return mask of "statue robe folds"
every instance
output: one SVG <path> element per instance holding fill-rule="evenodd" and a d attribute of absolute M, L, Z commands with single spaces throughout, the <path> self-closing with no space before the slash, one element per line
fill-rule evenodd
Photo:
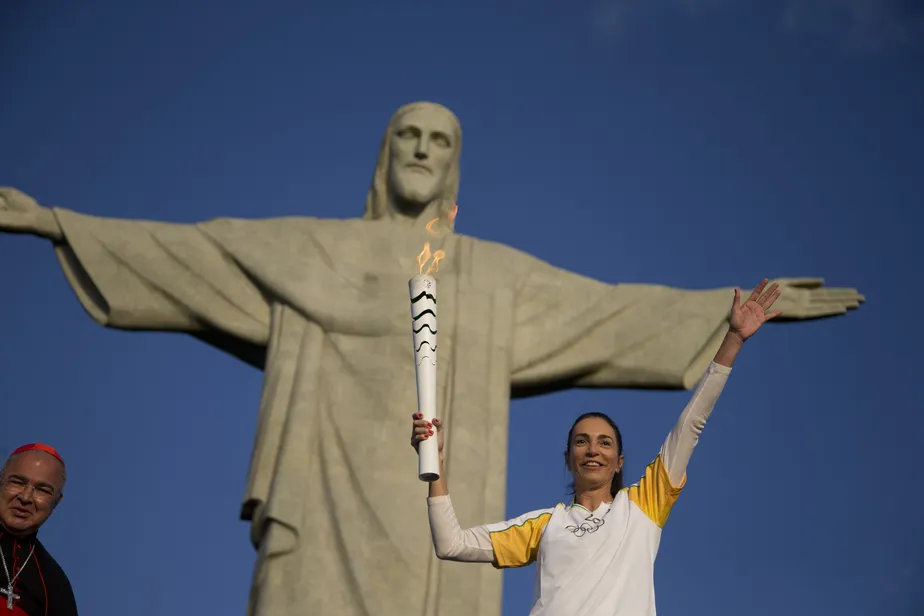
<path fill-rule="evenodd" d="M 59 262 L 82 305 L 99 324 L 120 329 L 186 332 L 265 371 L 264 386 L 242 517 L 252 520 L 259 549 L 249 612 L 252 616 L 287 616 L 298 613 L 338 616 L 499 616 L 502 575 L 491 567 L 438 561 L 429 538 L 425 486 L 416 477 L 416 456 L 410 446 L 410 416 L 417 407 L 407 281 L 417 270 L 416 257 L 426 240 L 447 252 L 438 272 L 438 414 L 447 423 L 446 468 L 460 523 L 472 525 L 504 519 L 509 399 L 573 387 L 691 388 L 700 378 L 726 330 L 731 290 L 685 291 L 657 285 L 605 284 L 555 267 L 509 247 L 456 234 L 435 237 L 385 221 L 284 218 L 261 220 L 219 219 L 192 225 L 101 218 L 55 209 L 66 240 L 55 247 Z"/>

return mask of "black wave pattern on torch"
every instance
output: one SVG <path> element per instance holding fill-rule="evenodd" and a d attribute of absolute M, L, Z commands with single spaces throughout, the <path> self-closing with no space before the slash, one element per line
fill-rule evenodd
<path fill-rule="evenodd" d="M 436 322 L 436 297 L 425 290 L 411 299 L 412 309 L 412 318 L 414 322 L 413 332 L 414 336 L 415 352 L 418 368 L 425 359 L 430 359 L 432 365 L 436 366 L 436 351 L 437 347 L 436 338 L 437 333 Z M 422 310 L 415 315 L 414 308 L 417 303 Z M 424 355 L 420 355 L 423 349 Z M 432 318 L 427 318 L 428 314 Z M 427 349 L 423 348 L 426 344 Z"/>
<path fill-rule="evenodd" d="M 432 295 L 425 291 L 420 292 L 416 297 L 412 298 L 411 303 L 414 304 L 423 299 L 423 298 L 427 298 L 431 300 L 436 305 L 436 298 Z"/>

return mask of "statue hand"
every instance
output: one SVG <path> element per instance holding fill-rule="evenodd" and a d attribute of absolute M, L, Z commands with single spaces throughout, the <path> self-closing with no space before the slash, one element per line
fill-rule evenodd
<path fill-rule="evenodd" d="M 866 298 L 855 289 L 847 288 L 823 288 L 824 279 L 819 278 L 779 278 L 774 281 L 783 293 L 775 306 L 783 313 L 777 320 L 795 320 L 819 318 L 844 314 L 849 310 L 856 309 Z"/>
<path fill-rule="evenodd" d="M 51 209 L 41 206 L 31 197 L 14 188 L 0 187 L 0 232 L 23 234 L 30 234 L 52 240 L 59 240 L 63 239 L 63 234 Z"/>

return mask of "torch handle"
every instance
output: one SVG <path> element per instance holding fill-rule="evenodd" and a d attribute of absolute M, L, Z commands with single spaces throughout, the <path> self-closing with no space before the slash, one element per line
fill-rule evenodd
<path fill-rule="evenodd" d="M 436 415 L 437 353 L 437 295 L 435 278 L 429 276 L 414 276 L 409 283 L 418 404 L 418 411 L 426 421 L 431 422 Z M 438 438 L 422 440 L 418 447 L 418 478 L 423 481 L 434 481 L 440 477 Z"/>
<path fill-rule="evenodd" d="M 436 399 L 435 384 L 436 366 L 424 360 L 417 368 L 418 411 L 424 420 L 432 423 L 436 413 Z M 421 441 L 418 446 L 418 476 L 421 481 L 433 481 L 440 478 L 438 438 L 435 432 L 433 437 Z"/>

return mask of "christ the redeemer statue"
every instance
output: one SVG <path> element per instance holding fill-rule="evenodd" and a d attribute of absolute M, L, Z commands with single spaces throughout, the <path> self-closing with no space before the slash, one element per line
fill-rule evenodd
<path fill-rule="evenodd" d="M 408 504 L 423 497 L 412 451 L 394 444 L 406 440 L 408 417 L 417 405 L 407 279 L 419 271 L 416 258 L 426 240 L 446 254 L 439 270 L 439 351 L 438 414 L 452 429 L 445 448 L 447 471 L 457 492 L 457 513 L 463 525 L 504 518 L 509 400 L 573 387 L 690 389 L 699 380 L 726 331 L 731 288 L 695 292 L 648 284 L 608 284 L 566 271 L 512 248 L 455 233 L 445 222 L 458 194 L 461 127 L 453 112 L 433 103 L 414 103 L 400 108 L 387 126 L 362 219 L 338 220 L 297 217 L 258 220 L 218 219 L 191 225 L 101 218 L 41 205 L 19 191 L 4 188 L 0 196 L 0 231 L 38 235 L 51 240 L 63 271 L 84 309 L 101 325 L 118 329 L 186 332 L 266 372 L 242 517 L 251 521 L 251 538 L 259 552 L 248 611 L 251 616 L 323 615 L 328 616 L 498 616 L 503 578 L 491 566 L 472 567 L 436 560 L 429 538 L 426 508 Z M 798 319 L 843 314 L 864 300 L 854 289 L 821 289 L 821 281 L 783 279 L 782 318 Z M 430 233 L 424 227 L 436 217 L 443 219 Z"/>

